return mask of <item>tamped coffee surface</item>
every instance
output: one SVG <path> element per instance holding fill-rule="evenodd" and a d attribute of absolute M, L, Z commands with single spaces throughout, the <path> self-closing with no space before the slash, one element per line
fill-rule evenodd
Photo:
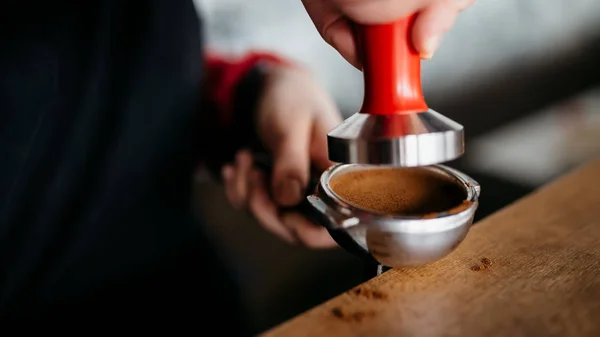
<path fill-rule="evenodd" d="M 331 189 L 343 200 L 356 207 L 374 212 L 395 215 L 421 215 L 446 211 L 461 204 L 466 199 L 466 193 L 463 189 L 453 178 L 442 175 L 423 168 L 375 168 L 345 173 L 333 179 L 330 183 Z"/>

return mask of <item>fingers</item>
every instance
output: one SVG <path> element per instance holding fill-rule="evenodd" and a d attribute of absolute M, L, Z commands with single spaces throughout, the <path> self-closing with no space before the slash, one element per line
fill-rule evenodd
<path fill-rule="evenodd" d="M 260 224 L 265 229 L 286 242 L 293 244 L 296 240 L 295 235 L 279 220 L 277 207 L 270 198 L 267 191 L 267 185 L 265 181 L 264 174 L 261 172 L 256 170 L 251 173 L 251 183 L 252 188 L 249 203 L 249 209 Z"/>
<path fill-rule="evenodd" d="M 335 247 L 336 243 L 324 228 L 307 220 L 303 215 L 293 212 L 280 213 L 279 208 L 269 195 L 265 173 L 251 168 L 247 172 L 245 164 L 249 153 L 241 153 L 237 155 L 236 166 L 226 166 L 223 170 L 223 177 L 225 181 L 227 198 L 239 210 L 246 206 L 261 226 L 266 230 L 289 244 L 299 243 L 310 248 L 321 249 Z M 245 174 L 241 173 L 242 164 Z"/>
<path fill-rule="evenodd" d="M 334 164 L 328 159 L 327 142 L 327 133 L 342 121 L 334 101 L 323 98 L 320 103 L 319 113 L 310 115 L 307 111 L 306 116 L 311 116 L 309 120 L 300 118 L 294 122 L 290 131 L 286 133 L 274 150 L 275 163 L 273 174 L 273 194 L 277 203 L 282 206 L 296 206 L 304 197 L 311 171 L 311 165 L 322 171 Z"/>
<path fill-rule="evenodd" d="M 358 69 L 361 69 L 360 62 L 357 55 L 355 39 L 351 25 L 344 14 L 337 8 L 335 3 L 330 1 L 316 0 L 302 0 L 305 8 L 323 39 L 341 54 L 341 56 Z"/>
<path fill-rule="evenodd" d="M 355 22 L 361 24 L 378 24 L 392 22 L 424 8 L 435 0 L 345 0 L 331 0 L 341 12 Z"/>
<path fill-rule="evenodd" d="M 380 24 L 394 21 L 413 13 L 420 13 L 412 33 L 414 46 L 425 60 L 431 58 L 437 49 L 443 36 L 453 24 L 459 12 L 470 6 L 475 0 L 323 0 L 302 0 L 308 13 L 322 37 L 356 68 L 361 69 L 360 61 L 357 52 L 357 47 L 350 21 L 362 24 Z"/>
<path fill-rule="evenodd" d="M 227 165 L 223 167 L 222 172 L 223 179 L 225 183 L 225 190 L 227 198 L 234 208 L 239 209 L 237 210 L 244 208 L 249 196 L 250 175 L 253 167 L 253 158 L 250 152 L 246 151 L 240 151 L 236 156 L 235 165 Z"/>
<path fill-rule="evenodd" d="M 318 169 L 320 173 L 334 164 L 329 159 L 328 147 L 327 140 L 327 134 L 343 121 L 341 115 L 334 101 L 328 102 L 330 99 L 326 99 L 321 105 L 320 113 L 316 114 L 314 117 L 313 125 L 311 133 L 310 152 L 311 167 Z"/>
<path fill-rule="evenodd" d="M 317 118 L 313 126 L 312 138 L 310 148 L 311 165 L 316 168 L 321 172 L 333 165 L 334 163 L 329 160 L 327 142 L 327 134 L 334 127 L 341 122 L 341 118 L 336 118 L 330 121 L 325 120 L 320 116 L 324 116 L 327 114 L 320 114 Z M 336 110 L 335 114 L 329 114 L 337 117 L 339 115 Z"/>
<path fill-rule="evenodd" d="M 281 130 L 281 136 L 273 146 L 274 166 L 272 175 L 273 193 L 276 202 L 282 206 L 293 206 L 298 204 L 304 196 L 304 192 L 309 179 L 310 169 L 310 162 L 309 151 L 311 131 L 310 118 L 298 118 L 293 124 L 286 123 L 286 130 Z"/>
<path fill-rule="evenodd" d="M 329 160 L 327 152 L 327 148 L 325 147 L 322 151 L 318 148 L 314 151 L 318 152 L 313 156 L 312 163 L 313 167 L 317 169 L 319 173 L 323 172 L 331 166 L 335 164 L 335 163 Z"/>
<path fill-rule="evenodd" d="M 237 193 L 237 197 L 238 207 L 244 207 L 245 202 L 248 198 L 249 188 L 249 182 L 250 174 L 252 170 L 253 166 L 253 158 L 250 152 L 246 151 L 240 151 L 236 157 L 236 176 L 234 182 L 235 190 Z"/>
<path fill-rule="evenodd" d="M 224 183 L 226 196 L 231 205 L 238 210 L 237 201 L 237 194 L 234 187 L 235 186 L 234 182 L 235 176 L 235 169 L 233 165 L 225 165 L 222 169 L 221 173 Z"/>
<path fill-rule="evenodd" d="M 251 174 L 251 193 L 249 203 L 249 209 L 262 227 L 281 239 L 291 244 L 300 243 L 309 248 L 328 248 L 335 247 L 336 243 L 325 229 L 308 221 L 305 217 L 298 213 L 290 212 L 283 213 L 280 217 L 277 206 L 269 197 L 267 190 L 264 174 L 258 170 L 254 170 Z"/>
<path fill-rule="evenodd" d="M 412 39 L 415 47 L 419 52 L 422 59 L 430 59 L 438 48 L 442 38 L 450 29 L 453 25 L 459 13 L 473 3 L 473 0 L 445 0 L 443 1 L 436 1 L 419 13 L 418 17 L 415 21 L 412 33 Z"/>
<path fill-rule="evenodd" d="M 339 54 L 357 69 L 362 70 L 362 63 L 357 52 L 357 45 L 353 29 L 349 21 L 340 16 L 334 21 L 322 27 L 321 34 L 325 41 L 338 51 Z"/>
<path fill-rule="evenodd" d="M 299 213 L 290 212 L 282 215 L 282 221 L 285 227 L 292 231 L 300 242 L 307 247 L 315 249 L 331 248 L 337 246 L 336 242 L 335 242 L 324 227 L 316 225 L 309 221 Z"/>

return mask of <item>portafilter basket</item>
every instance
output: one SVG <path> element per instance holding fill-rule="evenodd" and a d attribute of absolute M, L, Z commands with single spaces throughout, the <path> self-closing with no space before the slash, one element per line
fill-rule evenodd
<path fill-rule="evenodd" d="M 454 250 L 463 240 L 471 227 L 480 195 L 480 186 L 476 181 L 463 173 L 443 165 L 437 165 L 412 168 L 412 170 L 426 170 L 452 180 L 465 191 L 465 199 L 462 205 L 441 212 L 407 216 L 380 214 L 357 207 L 342 199 L 331 187 L 331 182 L 341 175 L 355 171 L 388 169 L 391 167 L 355 164 L 339 164 L 331 167 L 322 174 L 314 194 L 307 196 L 307 201 L 312 207 L 310 219 L 318 219 L 319 224 L 325 226 L 341 247 L 353 252 L 359 251 L 361 255 L 368 255 L 384 266 L 396 268 L 416 266 L 431 263 L 444 257 Z M 395 167 L 391 169 L 404 170 L 401 168 Z"/>
<path fill-rule="evenodd" d="M 381 214 L 352 205 L 337 194 L 331 187 L 331 182 L 345 174 L 357 171 L 391 169 L 403 170 L 403 168 L 382 165 L 346 164 L 335 164 L 322 173 L 318 179 L 313 178 L 306 199 L 293 209 L 301 213 L 313 222 L 326 228 L 338 245 L 347 251 L 369 262 L 375 262 L 387 267 L 397 268 L 417 266 L 434 262 L 446 256 L 459 246 L 466 236 L 472 224 L 475 212 L 478 206 L 480 191 L 480 186 L 474 179 L 459 171 L 443 165 L 436 165 L 411 168 L 413 170 L 425 170 L 453 181 L 464 191 L 465 199 L 462 205 L 441 212 L 407 216 Z M 270 164 L 264 162 L 258 166 L 270 172 Z"/>

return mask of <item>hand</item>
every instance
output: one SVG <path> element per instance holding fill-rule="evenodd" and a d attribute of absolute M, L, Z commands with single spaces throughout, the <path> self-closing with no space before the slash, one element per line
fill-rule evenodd
<path fill-rule="evenodd" d="M 423 59 L 428 59 L 432 57 L 438 46 L 442 37 L 453 25 L 458 13 L 472 4 L 475 0 L 302 0 L 305 7 L 322 37 L 331 45 L 348 61 L 356 67 L 362 69 L 357 56 L 355 39 L 351 27 L 351 22 L 362 24 L 377 24 L 389 22 L 419 11 L 412 34 L 413 43 Z"/>
<path fill-rule="evenodd" d="M 259 104 L 256 119 L 257 131 L 263 143 L 273 156 L 274 164 L 271 181 L 266 181 L 265 173 L 253 167 L 253 157 L 249 151 L 238 152 L 235 164 L 223 167 L 222 173 L 228 199 L 238 209 L 247 208 L 264 228 L 286 241 L 290 243 L 299 243 L 312 248 L 323 248 L 334 247 L 335 243 L 325 228 L 310 222 L 299 213 L 291 212 L 282 212 L 281 207 L 294 206 L 301 202 L 308 184 L 311 166 L 323 170 L 334 164 L 328 160 L 326 134 L 343 120 L 332 99 L 316 82 L 308 71 L 280 66 L 272 66 L 269 71 L 265 88 Z"/>

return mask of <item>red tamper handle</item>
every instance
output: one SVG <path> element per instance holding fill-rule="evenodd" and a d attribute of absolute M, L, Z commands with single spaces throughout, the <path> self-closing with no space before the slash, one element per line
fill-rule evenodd
<path fill-rule="evenodd" d="M 411 32 L 412 24 L 416 15 L 412 15 L 392 23 L 373 25 L 357 25 L 357 33 L 359 50 L 362 54 L 364 85 L 364 98 L 362 107 L 360 112 L 375 115 L 386 115 L 416 113 L 426 111 L 428 107 L 423 96 L 421 84 L 421 75 L 420 56 L 413 46 L 411 40 Z"/>

